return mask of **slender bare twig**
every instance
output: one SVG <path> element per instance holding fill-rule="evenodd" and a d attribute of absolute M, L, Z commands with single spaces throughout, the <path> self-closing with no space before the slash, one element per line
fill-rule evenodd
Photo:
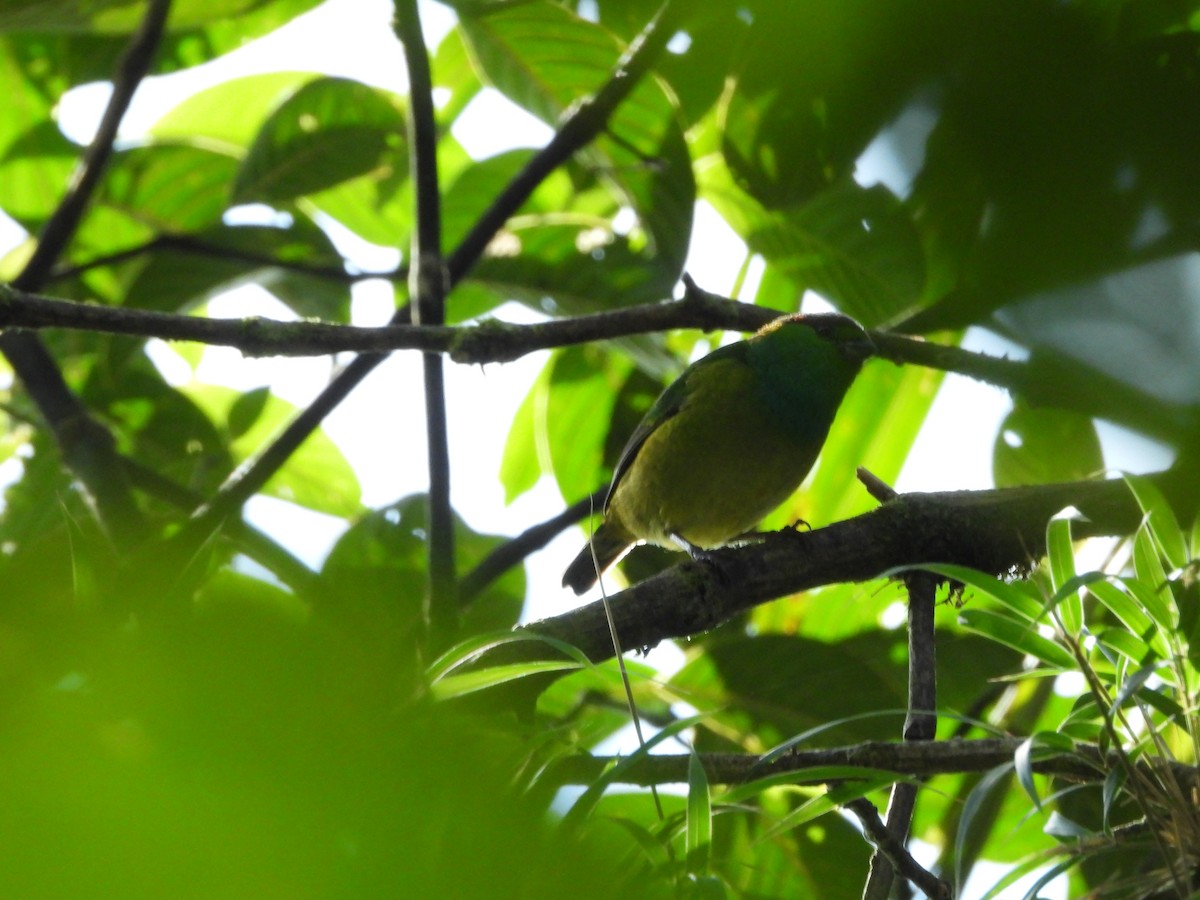
<path fill-rule="evenodd" d="M 602 489 L 578 501 L 556 516 L 527 530 L 496 548 L 462 579 L 459 588 L 459 601 L 464 604 L 473 600 L 494 580 L 533 553 L 541 549 L 566 528 L 580 521 L 593 510 L 601 508 L 608 489 Z"/>
<path fill-rule="evenodd" d="M 889 825 L 885 825 L 874 805 L 865 798 L 860 797 L 845 805 L 859 820 L 865 832 L 876 848 L 876 854 L 886 859 L 890 869 L 913 883 L 929 897 L 938 900 L 949 900 L 952 896 L 951 886 L 931 873 L 919 864 L 908 851 L 902 839 L 898 838 Z M 870 893 L 873 885 L 870 881 L 863 896 L 886 898 L 888 893 Z M 890 891 L 890 877 L 886 888 Z M 873 858 L 872 871 L 876 871 Z"/>
<path fill-rule="evenodd" d="M 49 284 L 74 278 L 89 271 L 158 252 L 171 251 L 196 256 L 286 271 L 340 284 L 352 284 L 368 278 L 399 279 L 407 278 L 408 268 L 404 264 L 392 270 L 376 272 L 349 272 L 344 264 L 320 265 L 291 260 L 212 243 L 191 235 L 179 234 L 159 234 L 145 241 L 118 251 L 103 254 L 76 264 L 55 266 L 45 283 Z"/>
<path fill-rule="evenodd" d="M 72 328 L 233 346 L 248 355 L 315 355 L 346 351 L 381 353 L 402 349 L 448 353 L 455 362 L 476 364 L 510 361 L 537 350 L 678 328 L 756 330 L 776 316 L 772 310 L 730 300 L 690 285 L 683 299 L 534 324 L 519 325 L 489 321 L 469 326 L 407 326 L 407 306 L 390 326 L 365 328 L 316 322 L 287 323 L 258 318 L 223 320 L 69 302 L 21 291 L 0 289 L 0 328 Z M 872 332 L 881 356 L 899 364 L 915 364 L 959 373 L 1021 395 L 1043 406 L 1071 409 L 1101 417 L 1173 443 L 1196 427 L 1195 412 L 1166 404 L 1119 384 L 1080 363 L 1009 360 L 895 334 Z M 355 373 L 359 381 L 380 359 L 372 356 L 369 363 L 349 367 L 342 380 Z M 344 396 L 358 381 L 341 388 L 329 388 Z"/>
<path fill-rule="evenodd" d="M 441 198 L 436 156 L 437 138 L 429 61 L 416 0 L 395 0 L 394 30 L 403 45 L 409 84 L 409 112 L 407 123 L 411 175 L 415 189 L 415 228 L 413 233 L 408 290 L 413 303 L 413 324 L 439 326 L 444 323 L 444 304 L 448 283 L 441 248 Z M 424 387 L 429 485 L 429 592 L 426 618 L 436 646 L 453 634 L 457 618 L 454 527 L 450 496 L 450 472 L 444 364 L 441 354 L 430 352 L 423 354 Z"/>

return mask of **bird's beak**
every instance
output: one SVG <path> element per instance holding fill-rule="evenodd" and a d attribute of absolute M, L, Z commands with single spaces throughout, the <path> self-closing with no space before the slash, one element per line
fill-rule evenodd
<path fill-rule="evenodd" d="M 864 331 L 862 336 L 846 342 L 842 344 L 843 350 L 846 354 L 852 358 L 860 360 L 865 360 L 878 354 L 878 349 L 868 334 Z"/>

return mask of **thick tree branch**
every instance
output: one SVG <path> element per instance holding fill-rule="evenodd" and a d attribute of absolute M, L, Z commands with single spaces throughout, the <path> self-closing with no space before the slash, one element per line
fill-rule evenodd
<path fill-rule="evenodd" d="M 712 551 L 705 560 L 688 560 L 609 599 L 618 629 L 629 647 L 651 647 L 665 639 L 688 637 L 713 628 L 762 602 L 828 584 L 871 580 L 899 568 L 938 562 L 961 564 L 997 574 L 1026 567 L 1043 553 L 1046 521 L 1068 505 L 1077 507 L 1085 517 L 1074 530 L 1077 537 L 1132 533 L 1143 517 L 1123 480 L 1095 482 L 1077 482 L 986 491 L 906 494 L 871 512 L 809 532 L 772 536 L 746 546 Z M 569 642 L 594 661 L 610 658 L 612 649 L 602 605 L 598 602 L 527 625 L 530 630 Z M 1196 509 L 1196 487 L 1185 473 L 1156 476 L 1167 497 L 1174 498 L 1187 522 Z M 522 642 L 485 657 L 485 663 L 496 662 L 507 654 L 538 655 L 533 642 Z"/>

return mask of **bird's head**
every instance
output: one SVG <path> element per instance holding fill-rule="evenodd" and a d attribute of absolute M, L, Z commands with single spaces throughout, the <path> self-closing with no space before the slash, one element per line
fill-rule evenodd
<path fill-rule="evenodd" d="M 846 357 L 859 363 L 877 353 L 876 346 L 862 326 L 850 317 L 837 313 L 803 314 L 798 313 L 781 317 L 770 323 L 760 330 L 759 334 L 765 334 L 783 326 L 798 325 L 808 327 L 820 337 L 837 346 Z"/>

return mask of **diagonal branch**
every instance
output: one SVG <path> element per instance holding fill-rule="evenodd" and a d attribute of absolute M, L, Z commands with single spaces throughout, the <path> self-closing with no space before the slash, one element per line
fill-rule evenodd
<path fill-rule="evenodd" d="M 1072 504 L 1087 518 L 1075 529 L 1075 537 L 1132 533 L 1141 521 L 1142 513 L 1123 480 L 1077 482 L 973 492 L 908 493 L 868 513 L 809 532 L 793 533 L 740 547 L 710 551 L 704 560 L 688 560 L 610 598 L 613 617 L 628 646 L 651 647 L 668 638 L 685 638 L 714 628 L 736 615 L 771 600 L 827 584 L 873 580 L 902 567 L 938 562 L 959 564 L 998 574 L 1025 567 L 1043 553 L 1046 522 L 1057 512 Z M 531 631 L 571 643 L 596 662 L 613 655 L 603 607 L 597 602 L 525 626 Z M 1197 507 L 1196 486 L 1185 472 L 1153 476 L 1165 495 L 1174 501 L 1189 522 Z M 536 642 L 520 642 L 484 656 L 485 666 L 517 658 L 538 658 L 552 651 L 534 648 Z"/>
<path fill-rule="evenodd" d="M 111 433 L 93 418 L 67 386 L 58 367 L 36 335 L 18 332 L 0 334 L 0 347 L 48 425 L 68 467 L 80 479 L 94 503 L 99 518 L 119 544 L 139 539 L 145 527 Z M 165 26 L 171 0 L 152 0 L 140 26 L 119 59 L 113 81 L 113 91 L 95 137 L 84 154 L 63 199 L 41 231 L 33 254 L 12 284 L 19 290 L 37 290 L 47 281 L 53 266 L 74 235 L 111 156 L 118 126 L 140 82 L 148 72 Z"/>

